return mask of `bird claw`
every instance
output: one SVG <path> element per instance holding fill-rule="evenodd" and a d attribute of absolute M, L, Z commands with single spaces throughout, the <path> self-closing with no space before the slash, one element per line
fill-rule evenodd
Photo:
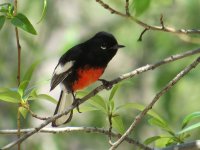
<path fill-rule="evenodd" d="M 77 111 L 80 113 L 82 113 L 79 108 L 80 103 L 81 99 L 77 98 L 75 100 L 74 98 L 73 104 L 71 105 L 76 106 Z"/>
<path fill-rule="evenodd" d="M 99 79 L 99 81 L 101 81 L 103 85 L 104 85 L 107 90 L 109 90 L 113 87 L 112 86 L 111 82 L 104 79 Z"/>

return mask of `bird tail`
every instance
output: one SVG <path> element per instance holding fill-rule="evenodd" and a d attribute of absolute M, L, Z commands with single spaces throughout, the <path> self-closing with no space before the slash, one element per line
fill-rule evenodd
<path fill-rule="evenodd" d="M 62 112 L 69 106 L 71 105 L 73 101 L 73 97 L 72 94 L 64 92 L 63 93 L 63 89 L 60 94 L 60 97 L 58 103 L 56 107 L 56 109 L 54 113 L 54 115 Z M 53 127 L 56 127 L 69 122 L 71 121 L 73 114 L 73 109 L 69 114 L 65 115 L 64 115 L 61 117 L 53 121 L 52 124 Z"/>

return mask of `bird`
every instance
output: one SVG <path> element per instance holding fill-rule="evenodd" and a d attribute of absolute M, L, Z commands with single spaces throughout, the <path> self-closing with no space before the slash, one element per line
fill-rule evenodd
<path fill-rule="evenodd" d="M 61 91 L 59 99 L 55 110 L 54 115 L 60 113 L 65 110 L 68 106 L 73 105 L 77 105 L 77 110 L 79 111 L 78 103 L 78 99 L 76 99 L 75 94 L 78 90 L 82 90 L 98 80 L 106 84 L 106 80 L 100 78 L 104 72 L 110 60 L 114 57 L 117 52 L 119 48 L 126 47 L 123 45 L 119 45 L 115 37 L 110 33 L 103 31 L 97 33 L 92 37 L 86 41 L 73 47 L 61 56 L 53 72 L 53 75 L 51 80 L 50 89 L 51 92 L 57 85 L 61 84 Z M 56 127 L 67 123 L 71 121 L 73 114 L 73 109 L 68 115 L 64 115 L 57 119 L 52 122 L 52 127 Z"/>

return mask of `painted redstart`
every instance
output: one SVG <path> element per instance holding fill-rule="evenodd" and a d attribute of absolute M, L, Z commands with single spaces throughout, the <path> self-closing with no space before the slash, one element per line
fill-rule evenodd
<path fill-rule="evenodd" d="M 54 70 L 53 75 L 51 82 L 51 91 L 59 84 L 61 84 L 61 92 L 60 96 L 54 115 L 60 113 L 65 110 L 67 106 L 71 105 L 76 104 L 76 100 L 74 92 L 75 92 L 88 86 L 98 80 L 105 81 L 105 80 L 99 78 L 104 72 L 109 62 L 114 56 L 119 48 L 125 47 L 122 45 L 118 45 L 117 41 L 113 35 L 109 33 L 105 32 L 99 32 L 90 39 L 83 43 L 73 47 L 70 49 L 60 58 L 58 63 Z M 52 122 L 52 126 L 55 127 L 66 123 L 71 121 L 73 113 L 73 109 L 70 113 L 59 118 Z M 78 112 L 79 110 L 77 105 Z"/>

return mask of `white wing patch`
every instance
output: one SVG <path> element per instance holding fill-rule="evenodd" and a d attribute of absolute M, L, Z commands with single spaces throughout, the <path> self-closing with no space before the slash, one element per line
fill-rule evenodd
<path fill-rule="evenodd" d="M 57 74 L 57 75 L 67 71 L 67 70 L 71 68 L 74 62 L 75 61 L 69 61 L 71 62 L 67 62 L 67 63 L 63 65 L 59 64 L 55 69 L 54 73 Z"/>
<path fill-rule="evenodd" d="M 67 93 L 63 92 L 60 102 L 59 107 L 58 105 L 58 109 L 56 113 L 57 114 L 61 113 L 68 107 L 73 103 L 73 99 L 72 95 Z M 69 118 L 71 117 L 71 111 L 69 114 L 65 115 L 64 115 L 61 117 L 55 120 L 56 127 L 57 126 L 64 124 L 68 119 Z"/>

